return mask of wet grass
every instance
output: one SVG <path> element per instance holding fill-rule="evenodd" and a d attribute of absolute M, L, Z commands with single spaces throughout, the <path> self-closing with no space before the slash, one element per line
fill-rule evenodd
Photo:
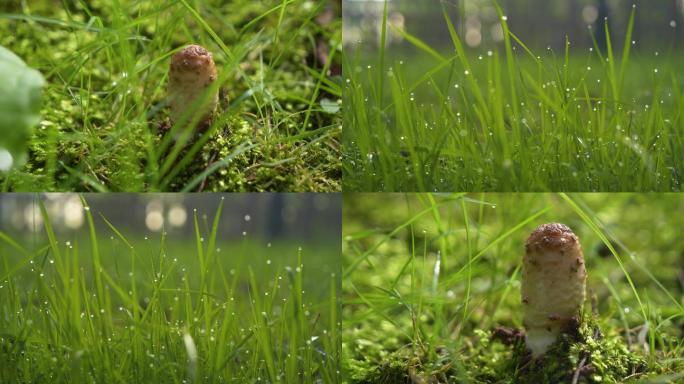
<path fill-rule="evenodd" d="M 295 383 L 339 383 L 339 319 L 336 294 L 339 277 L 335 278 L 339 250 L 337 244 L 300 246 L 292 241 L 282 240 L 267 244 L 248 235 L 231 243 L 217 237 L 222 202 L 213 218 L 202 220 L 202 213 L 194 213 L 195 237 L 186 239 L 157 234 L 148 238 L 114 226 L 96 212 L 91 212 L 85 200 L 87 231 L 69 236 L 54 231 L 44 206 L 35 204 L 45 224 L 35 235 L 0 233 L 0 314 L 0 383 L 52 382 L 57 383 L 97 382 L 102 383 L 244 383 L 248 382 Z"/>
<path fill-rule="evenodd" d="M 684 243 L 680 237 L 681 215 L 684 199 L 675 194 L 464 194 L 440 195 L 418 194 L 346 194 L 343 218 L 343 370 L 349 383 L 478 383 L 569 382 L 579 367 L 578 382 L 678 382 L 684 378 L 684 285 L 682 264 L 684 260 Z M 522 346 L 513 342 L 515 329 L 522 330 L 522 306 L 520 296 L 520 279 L 525 240 L 535 227 L 546 222 L 565 222 L 578 236 L 584 251 L 588 276 L 585 327 L 575 341 L 564 340 L 544 363 L 525 361 Z M 501 343 L 508 338 L 513 345 Z"/>
<path fill-rule="evenodd" d="M 51 1 L 9 2 L 0 6 L 0 44 L 19 55 L 28 65 L 41 71 L 48 83 L 43 92 L 42 121 L 30 137 L 28 163 L 0 175 L 3 191 L 336 191 L 340 189 L 340 146 L 341 120 L 338 103 L 342 93 L 333 69 L 338 63 L 341 19 L 335 16 L 319 19 L 334 3 L 299 0 L 276 1 L 183 1 L 159 2 L 143 0 L 96 1 L 55 3 Z M 223 96 L 212 126 L 204 132 L 180 139 L 176 131 L 168 134 L 166 88 L 170 56 L 190 43 L 201 44 L 213 52 Z"/>
<path fill-rule="evenodd" d="M 504 44 L 479 51 L 466 48 L 445 8 L 443 18 L 434 23 L 445 23 L 450 31 L 452 47 L 432 47 L 406 32 L 402 32 L 410 49 L 385 49 L 383 42 L 375 52 L 362 45 L 345 47 L 344 124 L 345 157 L 343 166 L 345 191 L 523 191 L 600 191 L 681 191 L 684 168 L 684 103 L 682 65 L 684 59 L 674 45 L 660 52 L 640 45 L 632 36 L 633 23 L 639 12 L 634 8 L 624 35 L 608 37 L 606 42 L 594 41 L 593 49 L 579 51 L 568 40 L 560 53 L 550 48 L 540 52 L 534 51 L 509 30 L 503 11 L 498 12 L 504 31 Z"/>

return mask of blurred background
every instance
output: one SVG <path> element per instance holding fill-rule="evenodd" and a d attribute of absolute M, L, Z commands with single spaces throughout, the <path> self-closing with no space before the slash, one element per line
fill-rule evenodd
<path fill-rule="evenodd" d="M 323 276 L 339 275 L 341 268 L 341 196 L 337 194 L 278 194 L 274 193 L 214 194 L 131 194 L 127 193 L 93 194 L 54 193 L 38 194 L 22 194 L 2 193 L 0 200 L 0 258 L 10 270 L 26 264 L 25 255 L 12 246 L 13 242 L 29 252 L 37 252 L 42 263 L 54 257 L 50 252 L 44 254 L 41 250 L 49 243 L 40 206 L 42 200 L 55 234 L 57 245 L 65 251 L 80 253 L 79 263 L 85 271 L 92 272 L 93 258 L 86 213 L 81 201 L 82 195 L 90 207 L 103 266 L 116 277 L 133 268 L 132 254 L 144 262 L 138 264 L 134 278 L 144 284 L 155 274 L 154 265 L 159 262 L 160 255 L 178 265 L 179 269 L 169 284 L 179 281 L 186 273 L 193 285 L 199 281 L 200 268 L 197 252 L 198 236 L 206 246 L 219 205 L 224 202 L 218 226 L 215 250 L 218 266 L 246 284 L 249 267 L 264 284 L 271 284 L 275 272 L 296 265 L 299 253 L 307 271 L 304 284 L 311 299 L 327 297 L 329 284 L 320 284 Z M 22 268 L 14 275 L 18 282 L 32 280 L 35 274 L 33 268 Z M 195 234 L 194 213 L 198 217 L 199 235 Z M 124 237 L 125 241 L 108 225 L 106 220 Z M 7 270 L 0 267 L 0 276 Z"/>
<path fill-rule="evenodd" d="M 587 49 L 593 45 L 587 29 L 592 26 L 598 41 L 604 40 L 603 21 L 607 16 L 614 40 L 624 35 L 633 4 L 638 8 L 634 32 L 635 46 L 663 49 L 684 46 L 684 0 L 498 0 L 511 30 L 526 44 L 532 48 L 563 48 L 566 34 L 574 47 Z M 442 14 L 442 4 L 447 9 L 465 44 L 472 49 L 489 49 L 503 43 L 503 30 L 492 0 L 388 0 L 388 44 L 399 47 L 406 44 L 399 30 L 403 30 L 419 38 L 434 47 L 451 47 L 451 41 Z M 379 46 L 382 23 L 384 0 L 344 0 L 344 40 L 346 45 L 357 44 L 369 49 Z"/>
<path fill-rule="evenodd" d="M 157 233 L 165 230 L 174 236 L 194 237 L 193 213 L 195 209 L 201 221 L 212 220 L 220 202 L 224 203 L 219 234 L 222 239 L 233 239 L 242 237 L 245 232 L 254 237 L 269 241 L 287 238 L 294 241 L 328 240 L 338 238 L 341 229 L 340 214 L 340 196 L 333 194 L 254 194 L 83 194 L 95 214 L 96 228 L 104 230 L 108 229 L 104 221 L 98 220 L 101 215 L 124 233 Z M 55 231 L 59 233 L 77 233 L 86 230 L 84 210 L 78 194 L 62 193 L 42 194 L 0 194 L 0 231 L 27 236 L 42 236 L 44 229 L 38 201 L 43 200 Z"/>

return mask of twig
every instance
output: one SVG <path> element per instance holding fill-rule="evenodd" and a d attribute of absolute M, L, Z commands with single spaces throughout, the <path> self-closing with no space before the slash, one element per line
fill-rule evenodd
<path fill-rule="evenodd" d="M 580 361 L 577 368 L 574 373 L 573 375 L 572 384 L 577 384 L 582 370 L 584 367 L 588 356 L 584 356 Z"/>
<path fill-rule="evenodd" d="M 205 186 L 208 175 L 207 177 L 204 177 L 197 191 L 198 192 L 202 192 Z M 209 160 L 207 168 L 211 166 L 214 162 L 214 160 L 216 157 L 217 152 L 213 152 Z"/>
<path fill-rule="evenodd" d="M 589 357 L 586 353 L 580 361 L 573 375 L 572 384 L 577 384 L 583 370 L 589 366 L 585 363 Z M 597 325 L 594 330 L 593 337 L 596 341 L 597 340 L 601 339 L 601 334 L 600 329 Z"/>

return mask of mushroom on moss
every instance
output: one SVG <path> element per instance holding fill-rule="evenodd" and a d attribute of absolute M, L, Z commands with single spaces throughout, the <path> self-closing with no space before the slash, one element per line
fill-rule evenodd
<path fill-rule="evenodd" d="M 526 252 L 523 262 L 522 285 L 522 301 L 524 309 L 524 326 L 526 330 L 526 345 L 535 358 L 543 355 L 563 331 L 578 324 L 581 318 L 581 311 L 586 295 L 586 273 L 582 248 L 576 235 L 564 224 L 553 223 L 539 226 L 529 237 L 526 244 Z"/>
<path fill-rule="evenodd" d="M 217 78 L 217 70 L 211 54 L 208 50 L 199 45 L 189 45 L 172 56 L 169 74 L 168 94 L 170 101 L 170 119 L 172 123 L 177 123 L 188 113 L 185 121 L 190 122 L 197 117 L 198 127 L 206 127 L 210 124 L 218 103 L 218 89 L 211 95 L 206 95 L 205 103 L 194 112 L 188 112 L 188 108 L 193 107 L 196 102 L 203 97 L 207 90 Z"/>

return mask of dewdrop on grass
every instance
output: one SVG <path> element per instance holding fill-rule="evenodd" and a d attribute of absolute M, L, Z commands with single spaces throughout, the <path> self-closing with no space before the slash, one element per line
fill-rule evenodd
<path fill-rule="evenodd" d="M 522 285 L 521 289 L 524 312 L 524 324 L 526 331 L 526 345 L 532 352 L 533 357 L 539 357 L 556 341 L 561 332 L 579 321 L 582 307 L 586 296 L 586 273 L 583 254 L 578 238 L 565 224 L 552 223 L 539 226 L 529 237 L 526 244 L 526 252 L 523 262 Z"/>
<path fill-rule="evenodd" d="M 200 45 L 189 45 L 177 53 L 172 57 L 169 74 L 168 93 L 170 104 L 170 118 L 173 123 L 179 122 L 185 116 L 187 122 L 191 122 L 197 115 L 184 115 L 192 105 L 203 97 L 206 91 L 217 78 L 217 71 L 211 53 Z M 218 89 L 213 94 L 209 96 L 202 108 L 193 113 L 201 115 L 198 121 L 198 126 L 208 125 L 218 104 Z"/>

